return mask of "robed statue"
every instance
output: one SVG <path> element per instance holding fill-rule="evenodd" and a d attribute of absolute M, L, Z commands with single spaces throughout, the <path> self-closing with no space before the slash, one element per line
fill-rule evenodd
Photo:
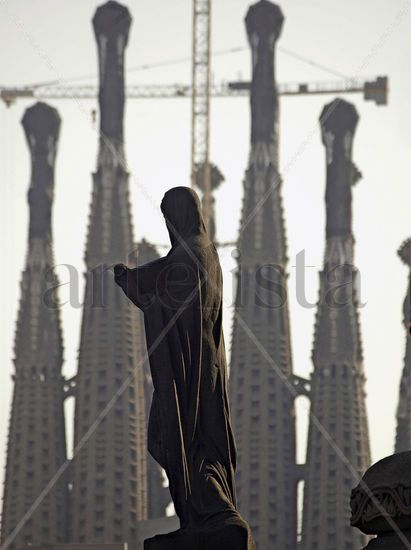
<path fill-rule="evenodd" d="M 159 535 L 145 542 L 145 549 L 206 550 L 249 550 L 254 548 L 249 528 L 237 510 L 234 475 L 236 464 L 236 450 L 230 419 L 227 385 L 227 370 L 222 323 L 222 273 L 216 248 L 209 238 L 202 217 L 199 198 L 191 188 L 177 187 L 166 192 L 161 204 L 171 243 L 171 249 L 166 256 L 131 270 L 122 264 L 115 265 L 115 279 L 128 297 L 144 313 L 147 347 L 154 388 L 148 428 L 148 448 L 150 453 L 166 472 L 169 482 L 169 488 L 180 524 L 180 530 L 167 535 Z"/>

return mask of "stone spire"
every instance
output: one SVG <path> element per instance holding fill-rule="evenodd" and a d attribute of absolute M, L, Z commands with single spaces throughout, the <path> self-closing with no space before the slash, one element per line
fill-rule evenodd
<path fill-rule="evenodd" d="M 67 478 L 65 474 L 61 475 L 25 522 L 18 526 L 47 485 L 66 460 L 63 382 L 62 374 L 63 348 L 58 299 L 56 292 L 58 281 L 54 270 L 51 222 L 54 182 L 55 162 L 60 125 L 60 118 L 57 111 L 44 103 L 37 103 L 25 112 L 22 122 L 30 151 L 32 168 L 28 199 L 30 214 L 27 257 L 21 283 L 21 296 L 15 337 L 14 358 L 15 369 L 13 398 L 9 429 L 2 521 L 2 546 L 10 548 L 20 548 L 30 545 L 34 546 L 49 545 L 66 542 L 67 532 Z"/>
<path fill-rule="evenodd" d="M 252 68 L 253 68 L 250 103 L 251 109 L 251 145 L 248 169 L 246 173 L 239 243 L 243 260 L 250 258 L 253 262 L 257 259 L 265 263 L 274 261 L 282 267 L 286 264 L 286 243 L 283 217 L 281 191 L 281 180 L 278 170 L 278 145 L 279 141 L 278 128 L 278 96 L 276 88 L 274 58 L 276 42 L 280 35 L 284 18 L 280 7 L 265 0 L 260 0 L 249 9 L 245 20 L 248 38 L 252 54 Z"/>
<path fill-rule="evenodd" d="M 358 119 L 357 113 L 353 105 L 341 99 L 336 99 L 325 107 L 320 118 L 323 142 L 326 148 L 327 175 L 326 196 L 327 223 L 326 228 L 326 246 L 323 270 L 320 274 L 320 295 L 318 305 L 312 356 L 314 367 L 311 383 L 311 416 L 309 428 L 304 503 L 302 546 L 303 550 L 344 550 L 348 548 L 360 548 L 364 541 L 364 536 L 350 528 L 349 498 L 352 488 L 359 481 L 354 474 L 363 474 L 370 464 L 370 456 L 363 373 L 357 290 L 359 275 L 353 264 L 353 238 L 351 226 L 351 196 L 352 186 L 358 178 L 358 172 L 351 161 L 352 142 Z M 319 430 L 316 421 L 321 423 L 329 438 Z"/>
<path fill-rule="evenodd" d="M 110 1 L 97 9 L 93 22 L 98 48 L 100 75 L 99 103 L 100 107 L 100 142 L 97 170 L 93 177 L 93 191 L 85 259 L 87 268 L 76 389 L 75 424 L 75 448 L 82 446 L 73 459 L 72 536 L 73 542 L 98 543 L 126 542 L 133 547 L 136 540 L 137 521 L 147 517 L 147 497 L 144 382 L 140 333 L 142 329 L 138 312 L 114 282 L 111 266 L 119 262 L 133 264 L 135 260 L 133 229 L 129 203 L 128 176 L 125 167 L 123 143 L 124 83 L 124 56 L 131 20 L 128 10 L 116 2 Z"/>
<path fill-rule="evenodd" d="M 411 450 L 411 310 L 411 238 L 403 243 L 398 252 L 401 259 L 407 266 L 409 270 L 408 279 L 408 285 L 403 307 L 403 321 L 406 331 L 406 348 L 404 360 L 404 365 L 401 379 L 399 401 L 397 412 L 397 426 L 395 446 L 395 452 L 407 451 Z"/>
<path fill-rule="evenodd" d="M 93 193 L 86 253 L 86 263 L 90 269 L 102 263 L 111 265 L 120 259 L 124 262 L 133 248 L 133 236 L 128 192 L 128 175 L 125 162 L 123 136 L 124 94 L 124 55 L 127 44 L 131 18 L 127 8 L 111 0 L 97 9 L 93 21 L 98 50 L 100 82 L 99 89 L 100 123 L 100 133 L 97 171 L 93 176 Z"/>
<path fill-rule="evenodd" d="M 245 174 L 243 204 L 238 245 L 239 255 L 236 301 L 232 337 L 232 350 L 230 376 L 230 397 L 236 441 L 238 448 L 237 486 L 240 511 L 250 524 L 258 549 L 279 548 L 283 550 L 296 550 L 296 489 L 294 396 L 284 383 L 293 381 L 288 305 L 287 300 L 286 245 L 281 192 L 281 181 L 278 170 L 278 98 L 275 83 L 274 58 L 276 42 L 280 34 L 284 18 L 280 8 L 266 0 L 262 0 L 250 7 L 245 21 L 252 54 L 251 117 L 251 147 L 248 168 Z"/>

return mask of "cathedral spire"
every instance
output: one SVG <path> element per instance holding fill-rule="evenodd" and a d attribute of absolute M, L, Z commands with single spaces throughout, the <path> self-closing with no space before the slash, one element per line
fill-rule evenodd
<path fill-rule="evenodd" d="M 352 186 L 359 177 L 351 159 L 352 143 L 358 117 L 353 105 L 338 98 L 325 107 L 320 118 L 323 141 L 326 148 L 327 178 L 325 199 L 327 216 L 326 229 L 326 247 L 323 270 L 320 274 L 320 295 L 318 304 L 312 357 L 314 366 L 311 382 L 311 415 L 309 428 L 304 500 L 302 546 L 303 550 L 344 550 L 348 548 L 360 548 L 364 540 L 363 535 L 355 532 L 350 526 L 349 498 L 352 489 L 358 481 L 352 472 L 362 475 L 370 463 L 368 429 L 365 405 L 364 380 L 357 294 L 358 273 L 353 264 L 353 239 L 351 221 Z M 320 422 L 332 440 L 332 445 L 318 428 L 316 422 Z M 338 455 L 335 445 L 345 457 L 346 463 Z"/>
<path fill-rule="evenodd" d="M 411 450 L 411 238 L 403 243 L 398 252 L 401 259 L 408 268 L 408 284 L 403 306 L 403 321 L 406 332 L 406 348 L 404 360 L 404 365 L 401 379 L 399 400 L 397 412 L 397 426 L 395 448 L 395 452 L 407 451 Z"/>
<path fill-rule="evenodd" d="M 128 176 L 124 152 L 123 131 L 123 124 L 125 100 L 124 87 L 124 59 L 131 22 L 131 17 L 126 7 L 111 0 L 98 8 L 93 19 L 93 25 L 98 48 L 99 72 L 100 77 L 99 92 L 100 120 L 100 132 L 97 170 L 93 177 L 93 193 L 86 253 L 86 263 L 90 269 L 101 264 L 110 265 L 120 262 L 126 262 L 133 247 L 134 240 L 129 201 Z"/>
<path fill-rule="evenodd" d="M 30 216 L 26 265 L 22 275 L 20 304 L 15 337 L 15 369 L 12 407 L 10 420 L 3 504 L 2 527 L 2 545 L 13 548 L 50 545 L 67 542 L 67 478 L 65 474 L 61 475 L 51 489 L 20 528 L 14 531 L 50 481 L 66 460 L 63 378 L 61 373 L 63 358 L 63 348 L 58 299 L 56 295 L 58 283 L 53 264 L 53 246 L 51 225 L 55 162 L 60 124 L 60 118 L 57 111 L 44 103 L 38 103 L 26 110 L 22 122 L 31 154 L 31 180 L 28 195 Z"/>
<path fill-rule="evenodd" d="M 123 144 L 124 84 L 124 57 L 131 20 L 128 9 L 112 0 L 97 9 L 93 22 L 97 42 L 100 71 L 99 103 L 100 107 L 100 137 L 97 170 L 93 177 L 93 191 L 86 254 L 87 274 L 76 385 L 75 430 L 75 448 L 92 427 L 92 434 L 73 459 L 72 540 L 79 543 L 103 543 L 124 542 L 134 548 L 137 540 L 137 522 L 147 518 L 146 430 L 145 424 L 144 379 L 142 362 L 143 352 L 140 342 L 141 321 L 137 309 L 115 284 L 110 267 L 117 262 L 134 263 L 135 256 L 132 221 L 129 202 L 128 177 L 125 167 Z M 106 411 L 102 420 L 97 419 Z"/>
<path fill-rule="evenodd" d="M 275 68 L 274 59 L 276 43 L 281 33 L 284 17 L 279 6 L 265 0 L 260 0 L 249 9 L 245 20 L 248 38 L 252 54 L 252 78 L 250 102 L 251 112 L 251 143 L 249 163 L 244 184 L 245 191 L 243 201 L 242 218 L 239 241 L 243 262 L 259 260 L 261 263 L 274 262 L 284 268 L 287 261 L 286 254 L 286 245 L 281 196 L 281 179 L 279 174 L 278 145 L 279 140 L 278 117 L 279 106 L 275 78 Z"/>
<path fill-rule="evenodd" d="M 245 22 L 252 54 L 251 117 L 251 144 L 249 162 L 245 177 L 243 203 L 238 246 L 239 256 L 235 310 L 233 325 L 230 377 L 230 400 L 233 413 L 233 424 L 238 448 L 237 491 L 240 511 L 249 521 L 258 549 L 279 548 L 286 550 L 296 550 L 296 488 L 294 396 L 283 382 L 292 383 L 292 363 L 287 293 L 286 244 L 281 192 L 281 181 L 278 170 L 278 98 L 275 81 L 274 47 L 280 34 L 284 18 L 279 6 L 265 0 L 261 0 L 249 8 Z"/>
<path fill-rule="evenodd" d="M 39 102 L 31 108 L 27 109 L 23 117 L 22 122 L 25 132 L 28 146 L 30 150 L 32 161 L 32 178 L 28 194 L 28 201 L 30 210 L 29 241 L 40 240 L 44 243 L 51 244 L 52 237 L 51 214 L 54 188 L 54 169 L 60 125 L 60 118 L 57 111 L 44 103 Z"/>

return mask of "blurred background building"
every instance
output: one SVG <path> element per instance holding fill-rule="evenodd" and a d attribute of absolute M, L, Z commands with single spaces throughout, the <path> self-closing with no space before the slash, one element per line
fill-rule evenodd
<path fill-rule="evenodd" d="M 16 330 L 14 389 L 8 441 L 2 520 L 2 549 L 70 544 L 70 550 L 85 544 L 114 548 L 141 548 L 145 537 L 178 528 L 161 468 L 146 453 L 146 427 L 152 390 L 141 315 L 113 283 L 109 268 L 115 263 L 142 264 L 159 256 L 159 248 L 145 239 L 135 244 L 123 123 L 126 97 L 186 97 L 192 100 L 191 139 L 191 182 L 200 190 L 209 231 L 222 252 L 234 242 L 219 242 L 215 192 L 225 178 L 210 160 L 210 96 L 250 97 L 251 136 L 236 254 L 237 264 L 231 350 L 230 399 L 238 450 L 237 484 L 239 508 L 251 525 L 258 549 L 345 550 L 362 546 L 364 539 L 349 527 L 349 494 L 370 461 L 357 275 L 354 267 L 351 188 L 361 176 L 352 161 L 352 145 L 358 118 L 354 105 L 338 98 L 324 108 L 320 121 L 326 157 L 326 244 L 315 328 L 312 377 L 297 376 L 293 370 L 288 288 L 288 263 L 279 151 L 281 96 L 360 93 L 380 106 L 387 103 L 387 78 L 349 79 L 339 84 L 317 83 L 277 84 L 275 50 L 285 20 L 280 7 L 266 0 L 260 0 L 249 8 L 245 21 L 251 54 L 252 82 L 240 79 L 218 85 L 211 79 L 211 0 L 193 0 L 192 86 L 125 86 L 125 55 L 132 20 L 127 8 L 111 0 L 96 10 L 93 22 L 99 62 L 99 86 L 46 85 L 35 87 L 0 88 L 1 97 L 10 105 L 20 97 L 42 99 L 99 97 L 97 170 L 94 174 L 85 257 L 86 271 L 77 374 L 67 380 L 62 376 L 63 348 L 51 227 L 55 161 L 60 124 L 58 112 L 41 101 L 28 109 L 22 121 L 30 150 L 32 171 L 29 195 L 30 220 L 27 258 L 21 285 L 21 298 Z M 396 450 L 410 449 L 409 290 L 404 305 L 407 346 L 397 417 Z M 311 399 L 306 465 L 297 461 L 296 400 L 301 395 Z M 75 398 L 73 450 L 68 452 L 65 434 L 64 403 L 70 396 Z M 400 249 L 401 259 L 410 266 L 409 240 Z"/>

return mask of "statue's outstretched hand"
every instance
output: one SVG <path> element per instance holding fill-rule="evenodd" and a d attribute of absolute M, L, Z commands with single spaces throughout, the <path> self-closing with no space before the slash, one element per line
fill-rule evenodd
<path fill-rule="evenodd" d="M 120 263 L 121 264 L 116 264 L 114 267 L 114 271 L 115 277 L 119 277 L 125 274 L 127 270 L 127 268 L 124 264 Z"/>

